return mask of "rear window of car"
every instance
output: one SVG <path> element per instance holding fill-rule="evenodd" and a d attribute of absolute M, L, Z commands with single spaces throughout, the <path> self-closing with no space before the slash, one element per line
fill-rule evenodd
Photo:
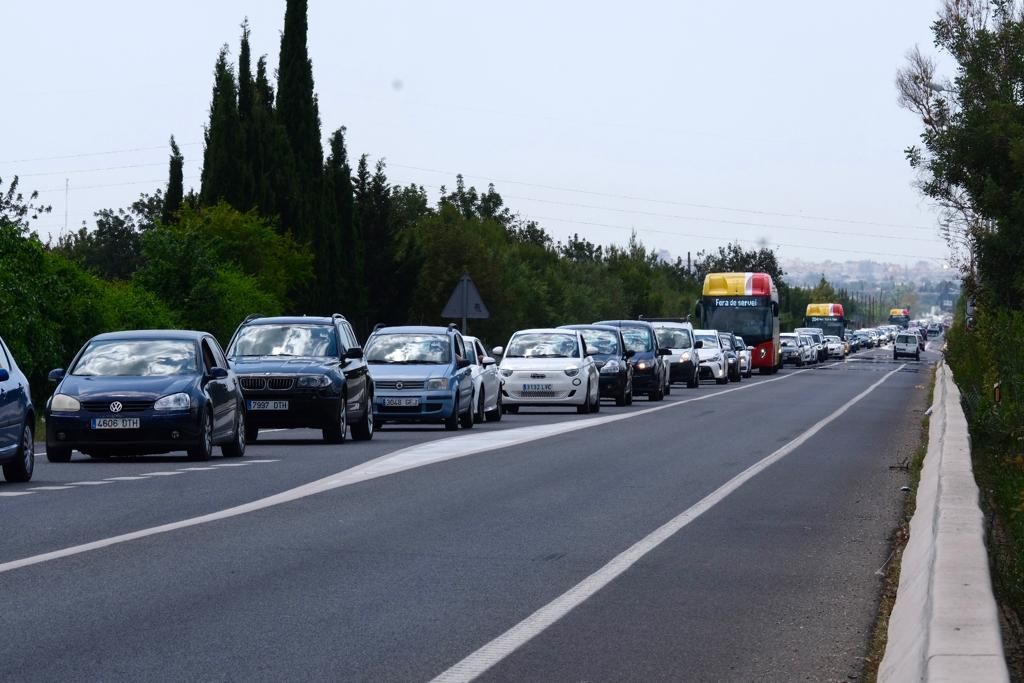
<path fill-rule="evenodd" d="M 918 339 L 916 335 L 903 334 L 898 336 L 897 343 L 910 344 L 914 344 L 918 343 Z"/>

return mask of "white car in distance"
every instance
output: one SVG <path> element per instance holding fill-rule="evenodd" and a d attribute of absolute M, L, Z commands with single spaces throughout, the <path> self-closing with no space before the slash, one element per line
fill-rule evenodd
<path fill-rule="evenodd" d="M 497 363 L 495 359 L 487 354 L 481 341 L 473 336 L 463 335 L 466 351 L 471 362 L 470 368 L 474 389 L 474 419 L 477 423 L 484 421 L 500 421 L 502 412 L 501 382 L 498 373 Z"/>
<path fill-rule="evenodd" d="M 843 343 L 839 336 L 827 335 L 824 339 L 827 351 L 827 356 L 831 358 L 834 357 L 843 358 L 845 355 Z"/>
<path fill-rule="evenodd" d="M 573 406 L 582 414 L 599 411 L 600 405 L 599 371 L 578 330 L 546 328 L 520 330 L 513 334 L 506 347 L 494 347 L 493 354 L 502 357 L 499 368 L 502 384 L 504 411 L 515 413 L 520 406 L 540 406 L 544 407 Z"/>

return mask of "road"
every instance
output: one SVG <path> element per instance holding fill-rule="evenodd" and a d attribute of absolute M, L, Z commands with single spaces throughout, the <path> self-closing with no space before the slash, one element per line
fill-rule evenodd
<path fill-rule="evenodd" d="M 327 446 L 311 431 L 264 432 L 242 461 L 189 462 L 181 455 L 102 462 L 78 455 L 68 464 L 39 463 L 31 484 L 0 484 L 0 621 L 0 680 L 361 680 L 369 681 L 484 680 L 507 681 L 847 680 L 861 671 L 892 531 L 898 523 L 909 475 L 900 468 L 916 447 L 934 353 L 894 363 L 889 350 L 879 348 L 816 367 L 692 390 L 676 387 L 667 401 L 616 408 L 607 401 L 598 415 L 531 410 L 454 435 L 437 428 L 388 428 L 369 442 Z"/>

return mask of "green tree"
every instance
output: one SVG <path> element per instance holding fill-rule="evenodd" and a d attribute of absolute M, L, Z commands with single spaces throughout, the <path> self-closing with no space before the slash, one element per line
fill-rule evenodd
<path fill-rule="evenodd" d="M 723 247 L 718 247 L 717 251 L 711 252 L 699 251 L 694 266 L 694 270 L 697 281 L 702 283 L 706 275 L 711 272 L 767 272 L 777 284 L 781 281 L 784 273 L 773 250 L 763 247 L 756 250 L 745 250 L 739 243 L 735 242 Z"/>
<path fill-rule="evenodd" d="M 184 197 L 183 172 L 184 159 L 172 134 L 170 141 L 171 153 L 169 163 L 168 183 L 163 205 L 161 218 L 164 223 L 172 222 L 175 214 L 181 206 Z"/>
<path fill-rule="evenodd" d="M 241 129 L 238 109 L 236 80 L 232 65 L 228 61 L 228 48 L 226 44 L 220 50 L 215 66 L 209 121 L 205 134 L 205 144 L 200 194 L 200 203 L 205 206 L 210 206 L 224 200 L 236 208 L 241 206 L 242 190 L 238 165 L 241 157 Z"/>

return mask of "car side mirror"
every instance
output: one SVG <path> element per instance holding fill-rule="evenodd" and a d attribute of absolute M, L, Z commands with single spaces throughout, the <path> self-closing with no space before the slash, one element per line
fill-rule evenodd
<path fill-rule="evenodd" d="M 705 346 L 702 340 L 696 340 L 693 345 L 695 349 L 701 349 Z"/>
<path fill-rule="evenodd" d="M 48 374 L 48 380 L 55 383 L 59 382 L 64 378 L 66 374 L 65 370 L 61 368 L 51 370 Z"/>
<path fill-rule="evenodd" d="M 671 349 L 666 348 L 662 348 L 658 350 L 658 355 L 661 356 L 669 356 L 673 355 L 673 353 Z"/>
<path fill-rule="evenodd" d="M 630 359 L 634 357 L 636 353 L 634 349 L 629 349 L 625 352 L 624 356 L 626 359 Z"/>
<path fill-rule="evenodd" d="M 349 360 L 358 360 L 364 358 L 364 353 L 362 348 L 358 347 L 352 347 L 348 349 L 342 357 Z"/>
<path fill-rule="evenodd" d="M 214 367 L 210 369 L 208 374 L 209 378 L 213 380 L 220 380 L 228 378 L 229 373 L 227 369 L 222 367 Z"/>
<path fill-rule="evenodd" d="M 456 363 L 458 369 L 464 369 L 472 365 L 472 360 L 464 358 L 459 358 Z"/>
<path fill-rule="evenodd" d="M 504 348 L 501 346 L 496 346 L 492 348 L 492 356 L 497 357 L 503 356 L 504 352 Z"/>
<path fill-rule="evenodd" d="M 485 356 L 482 360 L 483 367 L 489 367 L 493 366 L 497 364 L 497 362 L 495 358 L 489 356 Z"/>
<path fill-rule="evenodd" d="M 0 382 L 7 382 L 10 378 L 10 374 L 8 370 L 0 368 Z"/>

